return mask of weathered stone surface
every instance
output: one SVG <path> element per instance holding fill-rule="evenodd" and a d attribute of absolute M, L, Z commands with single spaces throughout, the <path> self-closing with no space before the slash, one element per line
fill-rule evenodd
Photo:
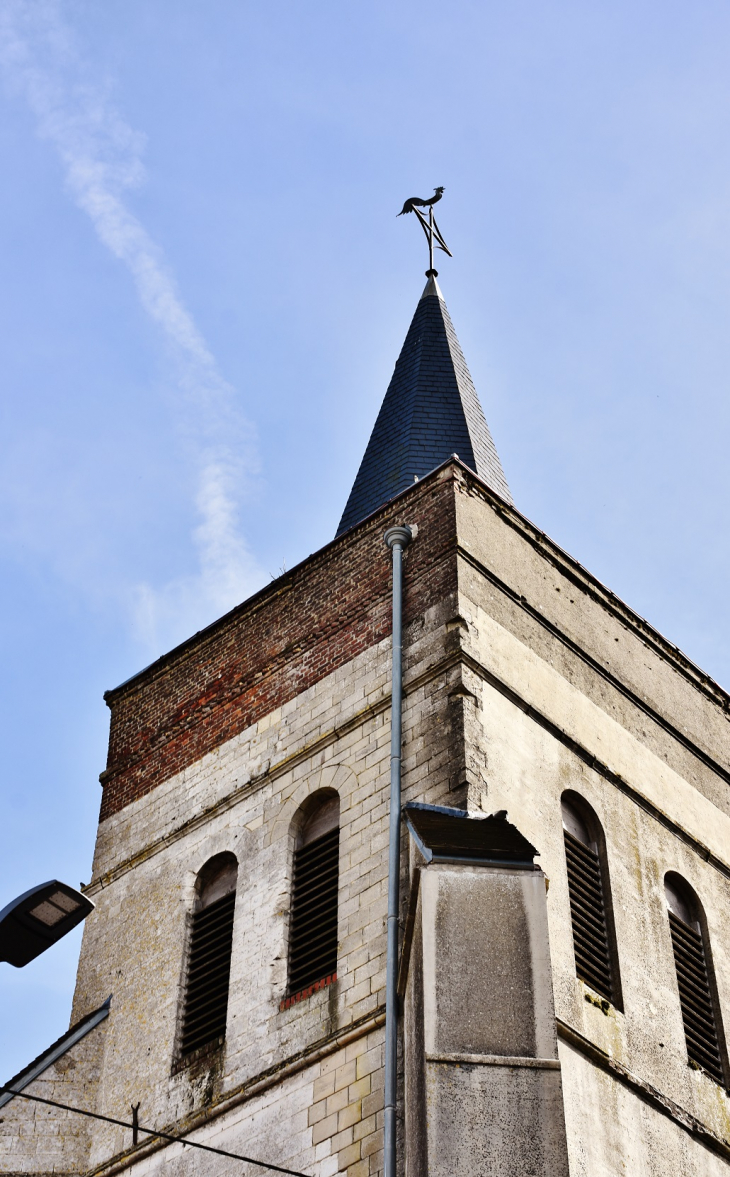
<path fill-rule="evenodd" d="M 541 871 L 435 864 L 420 869 L 420 883 L 408 977 L 405 1026 L 407 1149 L 407 1171 L 412 1175 L 435 1177 L 455 1172 L 563 1177 L 569 1173 L 553 1002 L 544 877 Z"/>
<path fill-rule="evenodd" d="M 568 1173 L 560 1072 L 519 1067 L 470 1065 L 430 1064 L 427 1071 L 426 1092 L 430 1134 L 436 1145 L 429 1153 L 428 1175 L 445 1177 L 454 1173 L 487 1174 L 493 1177 L 566 1177 Z"/>
<path fill-rule="evenodd" d="M 571 1172 L 609 1177 L 670 1171 L 716 1177 L 730 1162 L 730 1102 L 720 1086 L 688 1064 L 663 895 L 663 874 L 675 870 L 693 885 L 705 909 L 720 1011 L 730 1017 L 730 750 L 727 694 L 524 519 L 455 463 L 425 479 L 377 516 L 302 564 L 283 595 L 274 587 L 115 693 L 107 814 L 99 827 L 91 889 L 97 908 L 85 926 L 73 1020 L 115 995 L 94 1059 L 70 1054 L 77 1065 L 63 1076 L 63 1100 L 124 1119 L 140 1100 L 140 1119 L 324 1177 L 346 1169 L 352 1177 L 374 1177 L 382 1171 L 382 1066 L 389 726 L 389 558 L 381 534 L 393 522 L 417 523 L 419 532 L 406 557 L 404 799 L 509 811 L 510 818 L 537 847 L 549 885 L 547 912 Z M 339 791 L 341 808 L 338 981 L 283 1012 L 294 823 L 301 802 L 323 786 Z M 229 1018 L 224 1051 L 181 1068 L 176 1057 L 188 927 L 196 875 L 208 858 L 224 850 L 235 853 L 239 866 Z M 231 1172 L 229 1165 L 176 1147 L 131 1150 L 131 1133 L 56 1113 L 37 1116 L 17 1099 L 2 1112 L 3 1172 L 103 1172 L 113 1163 L 143 1173 Z M 622 1007 L 602 1007 L 575 974 L 560 807 L 562 791 L 575 790 L 591 804 L 604 830 L 622 984 Z M 494 1139 L 507 1140 L 511 1106 L 538 1107 L 552 1124 L 557 1073 L 548 1069 L 434 1062 L 438 1115 L 450 1116 L 455 1083 L 494 1108 Z M 461 998 L 450 997 L 449 1025 L 463 1006 L 462 1042 L 489 1050 L 477 1013 L 489 1004 L 468 969 Z M 529 1051 L 528 990 L 517 994 L 491 1049 Z M 469 1147 L 475 1173 L 491 1173 L 480 1124 L 454 1139 L 454 1170 Z M 502 898 L 484 912 L 480 953 L 513 899 Z M 501 968 L 525 966 L 523 947 L 504 942 Z M 405 1136 L 419 1155 L 417 1130 L 409 1119 Z M 408 854 L 403 850 L 404 912 L 408 896 Z M 62 1081 L 50 1073 L 30 1090 Z M 424 1076 L 415 1103 L 429 1099 Z M 538 1149 L 528 1164 L 545 1164 Z"/>

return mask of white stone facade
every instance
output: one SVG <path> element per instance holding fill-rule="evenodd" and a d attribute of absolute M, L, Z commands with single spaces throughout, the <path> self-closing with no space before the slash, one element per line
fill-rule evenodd
<path fill-rule="evenodd" d="M 667 1171 L 709 1177 L 730 1172 L 730 1100 L 719 1084 L 688 1064 L 663 894 L 664 874 L 675 870 L 693 886 L 705 908 L 722 1016 L 730 1020 L 730 751 L 727 696 L 529 524 L 454 463 L 449 487 L 456 503 L 455 563 L 459 585 L 410 622 L 405 642 L 404 799 L 509 812 L 510 819 L 537 848 L 549 885 L 547 910 L 570 1172 L 581 1177 L 663 1176 Z M 381 1171 L 389 740 L 390 645 L 384 639 L 101 824 L 90 891 L 97 908 L 85 930 L 74 1009 L 76 1020 L 113 994 L 111 1017 L 28 1090 L 125 1120 L 138 1100 L 140 1123 L 318 1176 L 376 1177 Z M 3 1171 L 16 1173 L 255 1173 L 243 1163 L 149 1140 L 133 1148 L 129 1130 L 36 1108 L 19 1098 L 2 1110 Z M 320 788 L 337 789 L 341 810 L 338 981 L 284 1011 L 294 820 L 303 800 Z M 179 1067 L 176 1059 L 189 918 L 196 876 L 207 860 L 223 850 L 235 853 L 239 865 L 226 1048 L 215 1062 Z M 566 788 L 581 793 L 596 811 L 605 835 L 622 989 L 622 1008 L 605 1007 L 575 973 L 560 806 Z M 410 509 L 405 495 L 398 520 L 429 526 Z M 513 1174 L 508 1162 L 495 1160 L 489 1174 Z M 407 900 L 407 849 L 404 836 L 404 905 Z"/>

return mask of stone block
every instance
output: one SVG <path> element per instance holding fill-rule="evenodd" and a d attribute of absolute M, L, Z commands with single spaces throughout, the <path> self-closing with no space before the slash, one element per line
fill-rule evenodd
<path fill-rule="evenodd" d="M 338 1164 L 340 1171 L 348 1170 L 350 1166 L 354 1166 L 360 1159 L 361 1155 L 361 1148 L 359 1140 L 342 1149 L 338 1153 Z"/>
<path fill-rule="evenodd" d="M 312 1133 L 312 1143 L 316 1145 L 321 1141 L 333 1137 L 337 1130 L 337 1113 L 325 1117 L 313 1126 Z"/>
<path fill-rule="evenodd" d="M 357 1123 L 361 1117 L 361 1102 L 359 1100 L 349 1104 L 338 1113 L 338 1131 L 341 1131 Z"/>

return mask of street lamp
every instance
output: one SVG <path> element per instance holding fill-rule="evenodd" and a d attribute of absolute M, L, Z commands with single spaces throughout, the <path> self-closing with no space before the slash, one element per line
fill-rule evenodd
<path fill-rule="evenodd" d="M 80 892 L 56 879 L 32 888 L 21 895 L 0 911 L 0 959 L 16 967 L 23 967 L 58 941 L 80 923 L 94 908 L 94 904 Z"/>

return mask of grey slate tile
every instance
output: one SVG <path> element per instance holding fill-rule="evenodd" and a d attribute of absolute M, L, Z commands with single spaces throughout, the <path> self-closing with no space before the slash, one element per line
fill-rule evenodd
<path fill-rule="evenodd" d="M 417 307 L 337 531 L 342 534 L 411 485 L 455 453 L 502 497 L 512 503 L 509 488 L 445 303 L 434 281 L 430 281 Z"/>

